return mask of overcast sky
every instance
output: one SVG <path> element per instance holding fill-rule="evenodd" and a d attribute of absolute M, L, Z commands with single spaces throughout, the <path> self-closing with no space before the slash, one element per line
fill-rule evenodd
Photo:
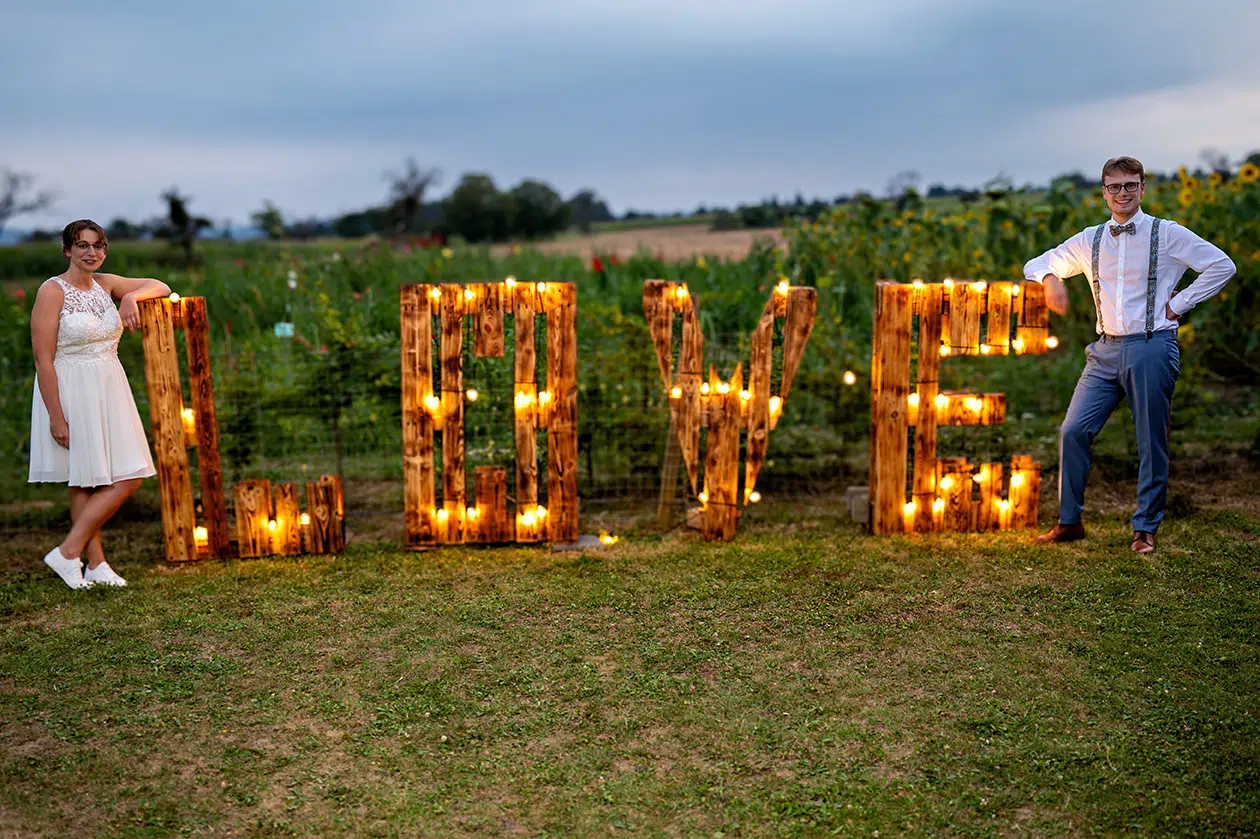
<path fill-rule="evenodd" d="M 1255 0 L 1149 0 L 1137 5 L 1080 0 L 488 0 L 361 0 L 357 2 L 226 0 L 214 3 L 5 0 L 0 17 L 0 165 L 30 172 L 62 196 L 53 211 L 13 220 L 16 227 L 57 227 L 76 217 L 143 219 L 163 212 L 159 194 L 173 184 L 192 197 L 194 212 L 241 225 L 268 198 L 291 216 L 328 216 L 382 202 L 388 173 L 410 157 L 442 171 L 441 196 L 467 171 L 488 172 L 503 189 L 528 176 L 548 181 L 565 195 L 593 187 L 619 212 L 632 208 L 663 211 L 753 201 L 775 194 L 831 197 L 861 188 L 881 192 L 898 171 L 917 169 L 928 183 L 977 185 L 1001 171 L 1023 183 L 1078 169 L 1094 174 L 1106 157 L 1127 152 L 1157 170 L 1195 162 L 1209 146 L 1236 158 L 1260 147 L 1260 3 Z"/>

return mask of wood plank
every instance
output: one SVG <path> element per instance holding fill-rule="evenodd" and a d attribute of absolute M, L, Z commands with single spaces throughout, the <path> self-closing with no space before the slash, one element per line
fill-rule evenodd
<path fill-rule="evenodd" d="M 442 509 L 448 514 L 439 523 L 438 542 L 457 545 L 463 542 L 467 491 L 466 484 L 464 442 L 464 396 L 462 363 L 463 347 L 464 288 L 455 284 L 442 284 L 441 329 L 441 440 L 443 475 Z"/>
<path fill-rule="evenodd" d="M 1046 302 L 1044 285 L 1036 282 L 1026 282 L 1022 284 L 1020 314 L 1018 321 L 1017 336 L 1022 345 L 1019 351 L 1023 354 L 1045 354 L 1048 350 L 1046 340 L 1048 336 L 1049 312 Z"/>
<path fill-rule="evenodd" d="M 645 316 L 658 362 L 658 367 L 666 394 L 673 388 L 672 359 L 673 320 L 675 307 L 676 285 L 663 280 L 651 279 L 644 282 L 643 303 Z"/>
<path fill-rule="evenodd" d="M 219 433 L 215 408 L 208 335 L 209 329 L 206 302 L 202 297 L 183 298 L 187 358 L 197 447 L 197 463 L 201 489 L 202 518 L 207 531 L 207 555 L 214 557 L 228 557 L 231 553 L 221 462 Z"/>
<path fill-rule="evenodd" d="M 1007 355 L 1010 351 L 1012 306 L 1014 283 L 990 283 L 987 295 L 987 316 L 985 346 L 989 347 L 985 355 Z"/>
<path fill-rule="evenodd" d="M 522 521 L 526 511 L 532 511 L 538 502 L 536 348 L 536 298 L 532 284 L 517 285 L 514 303 L 514 408 L 516 455 L 515 490 L 515 527 L 517 542 L 537 541 L 537 528 L 523 526 Z"/>
<path fill-rule="evenodd" d="M 782 374 L 779 395 L 786 402 L 807 343 L 817 318 L 817 290 L 810 287 L 794 286 L 788 291 L 786 316 L 783 332 Z"/>
<path fill-rule="evenodd" d="M 940 495 L 945 502 L 941 528 L 943 532 L 969 532 L 972 525 L 972 490 L 971 467 L 966 458 L 947 458 L 940 461 Z"/>
<path fill-rule="evenodd" d="M 474 353 L 479 357 L 505 357 L 505 343 L 503 285 L 498 283 L 480 283 L 472 286 L 475 292 L 474 325 Z"/>
<path fill-rule="evenodd" d="M 273 553 L 271 530 L 268 525 L 273 519 L 271 488 L 270 482 L 266 480 L 248 480 L 237 483 L 234 487 L 234 509 L 239 556 L 243 558 L 268 556 Z"/>
<path fill-rule="evenodd" d="M 578 541 L 578 474 L 577 353 L 576 330 L 577 306 L 576 287 L 571 283 L 551 283 L 548 288 L 547 325 L 547 388 L 551 396 L 547 419 L 548 463 L 548 532 L 551 541 L 568 544 Z"/>
<path fill-rule="evenodd" d="M 1037 506 L 1039 499 L 1039 487 L 1040 469 L 1030 456 L 1014 456 L 1011 462 L 1011 475 L 1009 493 L 1011 505 L 1011 528 L 1016 530 L 1037 527 Z"/>
<path fill-rule="evenodd" d="M 484 543 L 504 543 L 513 541 L 514 535 L 513 521 L 508 517 L 507 502 L 507 485 L 506 468 L 483 466 L 475 468 L 474 475 L 476 522 L 476 541 Z"/>
<path fill-rule="evenodd" d="M 711 367 L 705 481 L 708 497 L 705 504 L 704 535 L 706 540 L 730 541 L 734 538 L 738 519 L 738 472 L 740 417 L 740 405 L 739 392 L 743 386 L 742 367 L 738 365 L 729 384 L 723 384 Z"/>
<path fill-rule="evenodd" d="M 425 398 L 433 394 L 432 355 L 432 315 L 429 285 L 405 285 L 400 288 L 400 323 L 403 447 L 404 509 L 404 540 L 407 548 L 415 549 L 436 543 L 435 515 L 434 417 L 425 404 Z"/>
<path fill-rule="evenodd" d="M 310 523 L 305 534 L 306 540 L 305 550 L 311 554 L 326 554 L 334 552 L 336 523 L 335 506 L 331 485 L 322 481 L 306 483 L 306 512 Z"/>
<path fill-rule="evenodd" d="M 767 453 L 770 427 L 770 405 L 773 355 L 774 316 L 772 304 L 768 302 L 752 337 L 749 370 L 749 387 L 750 399 L 746 407 L 748 432 L 746 443 L 746 459 L 743 503 L 747 504 L 749 496 L 754 490 Z"/>
<path fill-rule="evenodd" d="M 181 415 L 181 394 L 178 353 L 175 342 L 171 300 L 164 298 L 154 298 L 140 302 L 146 382 L 149 399 L 155 461 L 158 476 L 165 554 L 170 563 L 197 560 L 195 541 L 195 510 L 192 492 L 190 468 Z"/>
<path fill-rule="evenodd" d="M 919 334 L 917 366 L 917 407 L 907 417 L 908 423 L 913 417 L 915 426 L 914 463 L 912 482 L 912 499 L 915 505 L 914 518 L 914 532 L 933 533 L 933 502 L 936 496 L 938 416 L 934 401 L 939 389 L 940 348 L 942 333 L 942 310 L 944 303 L 944 287 L 940 284 L 929 284 L 917 290 L 919 305 Z"/>
<path fill-rule="evenodd" d="M 951 353 L 958 355 L 980 355 L 980 334 L 981 318 L 984 311 L 986 290 L 977 283 L 960 283 L 955 284 L 950 292 L 950 337 Z"/>
<path fill-rule="evenodd" d="M 703 407 L 700 389 L 703 373 L 702 364 L 704 339 L 696 308 L 694 297 L 689 297 L 682 303 L 682 345 L 680 350 L 678 366 L 678 384 L 682 396 L 676 400 L 671 399 L 671 410 L 675 412 L 673 418 L 677 427 L 679 441 L 693 493 L 697 493 L 699 484 L 700 433 Z"/>
<path fill-rule="evenodd" d="M 1003 480 L 1003 466 L 999 463 L 982 464 L 977 477 L 978 498 L 973 513 L 973 529 L 978 532 L 985 532 L 999 529 L 999 508 Z"/>
<path fill-rule="evenodd" d="M 300 553 L 302 544 L 298 492 L 296 484 L 290 483 L 283 483 L 273 486 L 275 530 L 272 534 L 272 552 L 279 555 L 291 555 Z"/>
<path fill-rule="evenodd" d="M 913 286 L 880 282 L 876 288 L 875 321 L 871 373 L 872 395 L 871 463 L 869 480 L 872 511 L 870 519 L 873 532 L 880 534 L 901 532 L 904 526 L 903 511 L 905 500 L 908 445 L 907 402 L 909 392 Z"/>

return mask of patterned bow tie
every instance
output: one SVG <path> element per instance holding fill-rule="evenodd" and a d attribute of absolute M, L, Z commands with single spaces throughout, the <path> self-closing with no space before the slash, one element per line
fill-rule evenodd
<path fill-rule="evenodd" d="M 1113 237 L 1117 237 L 1123 233 L 1127 233 L 1131 234 L 1135 233 L 1135 223 L 1132 221 L 1124 225 L 1113 225 L 1110 227 L 1110 231 Z"/>

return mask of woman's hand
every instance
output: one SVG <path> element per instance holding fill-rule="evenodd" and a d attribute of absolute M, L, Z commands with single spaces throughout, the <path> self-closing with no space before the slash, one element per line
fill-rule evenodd
<path fill-rule="evenodd" d="M 129 293 L 123 296 L 119 309 L 119 317 L 124 327 L 133 330 L 140 327 L 140 319 L 137 302 L 134 293 Z"/>
<path fill-rule="evenodd" d="M 63 418 L 50 418 L 50 431 L 53 438 L 57 444 L 64 448 L 68 449 L 69 445 L 69 431 L 68 422 Z"/>

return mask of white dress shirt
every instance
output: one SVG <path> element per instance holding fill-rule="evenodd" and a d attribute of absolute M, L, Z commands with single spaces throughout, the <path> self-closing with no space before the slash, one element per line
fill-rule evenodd
<path fill-rule="evenodd" d="M 1179 322 L 1167 319 L 1165 304 L 1182 316 L 1200 302 L 1214 296 L 1236 272 L 1235 264 L 1221 249 L 1173 221 L 1163 220 L 1160 225 L 1154 319 L 1154 331 L 1175 328 Z M 1152 218 L 1139 209 L 1132 219 L 1136 232 L 1113 236 L 1109 230 L 1103 231 L 1099 257 L 1099 304 L 1102 332 L 1109 335 L 1126 335 L 1145 332 Z M 1092 282 L 1092 246 L 1097 226 L 1090 226 L 1055 248 L 1025 263 L 1024 274 L 1028 280 L 1039 282 L 1049 273 L 1064 279 L 1083 273 Z M 1172 299 L 1172 294 L 1188 267 L 1200 273 L 1199 277 Z M 1108 227 L 1115 223 L 1114 218 L 1105 223 Z"/>

